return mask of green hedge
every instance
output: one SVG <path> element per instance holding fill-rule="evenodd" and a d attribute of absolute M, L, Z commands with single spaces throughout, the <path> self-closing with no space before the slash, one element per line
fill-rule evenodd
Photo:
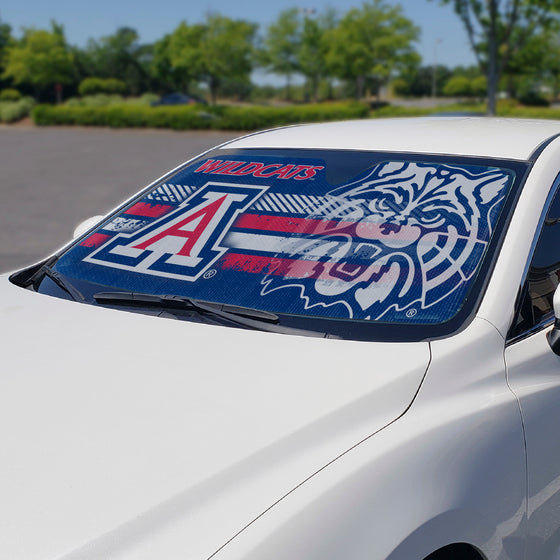
<path fill-rule="evenodd" d="M 498 107 L 498 112 L 499 116 L 510 117 L 517 117 L 539 119 L 560 119 L 560 109 L 548 107 L 525 107 L 519 106 L 517 107 L 512 107 L 502 108 Z"/>
<path fill-rule="evenodd" d="M 485 103 L 458 104 L 428 108 L 402 107 L 389 105 L 370 111 L 366 104 L 355 102 L 342 102 L 274 107 L 270 106 L 202 106 L 198 105 L 150 107 L 147 103 L 154 97 L 149 93 L 144 98 L 127 99 L 116 103 L 112 96 L 97 96 L 83 99 L 84 105 L 78 102 L 61 105 L 39 105 L 32 110 L 32 118 L 37 125 L 74 125 L 95 126 L 168 128 L 180 130 L 195 129 L 214 129 L 248 131 L 299 123 L 350 119 L 425 116 L 435 113 L 444 114 L 449 112 L 485 114 Z M 498 105 L 498 116 L 560 120 L 560 109 L 542 107 L 525 107 L 512 100 L 499 100 Z M 13 122 L 28 114 L 33 102 L 29 97 L 16 103 L 0 103 L 0 121 Z M 111 104 L 104 106 L 95 105 L 110 98 Z"/>
<path fill-rule="evenodd" d="M 22 98 L 22 94 L 16 89 L 12 88 L 5 88 L 7 89 L 0 90 L 0 101 L 18 101 Z"/>
<path fill-rule="evenodd" d="M 418 117 L 423 116 L 453 114 L 477 114 L 484 115 L 486 111 L 486 106 L 482 103 L 460 103 L 451 105 L 443 105 L 427 108 L 399 106 L 385 106 L 373 111 L 370 116 L 374 118 L 405 117 Z"/>
<path fill-rule="evenodd" d="M 126 98 L 118 94 L 106 94 L 100 93 L 100 94 L 81 96 L 83 97 L 74 97 L 70 98 L 64 102 L 64 105 L 68 107 L 102 107 L 120 105 L 143 105 L 148 106 L 159 98 L 158 94 L 148 93 L 140 95 L 142 96 Z"/>
<path fill-rule="evenodd" d="M 78 88 L 78 91 L 81 96 L 92 95 L 103 93 L 106 94 L 123 94 L 126 89 L 126 84 L 121 80 L 113 78 L 106 78 L 88 77 L 81 81 Z"/>
<path fill-rule="evenodd" d="M 34 105 L 34 99 L 30 97 L 25 97 L 17 101 L 0 101 L 0 122 L 7 123 L 12 123 L 20 120 L 29 115 Z"/>
<path fill-rule="evenodd" d="M 364 118 L 368 116 L 369 110 L 366 104 L 353 102 L 278 107 L 258 106 L 243 107 L 231 106 L 203 107 L 195 105 L 181 106 L 162 106 L 150 107 L 139 105 L 115 105 L 96 107 L 92 106 L 40 105 L 33 109 L 32 118 L 37 125 L 78 125 L 93 126 L 171 128 L 179 130 L 194 129 L 253 130 L 295 123 Z"/>
<path fill-rule="evenodd" d="M 408 107 L 391 106 L 382 108 L 372 112 L 370 117 L 400 117 L 427 116 L 435 113 L 442 115 L 446 113 L 478 113 L 482 115 L 486 114 L 486 106 L 484 103 L 461 104 L 436 107 L 427 109 Z M 520 105 L 516 100 L 500 100 L 497 105 L 497 113 L 499 117 L 527 118 L 538 119 L 553 119 L 560 120 L 560 108 L 544 107 L 528 107 Z"/>
<path fill-rule="evenodd" d="M 408 117 L 427 116 L 432 111 L 429 109 L 413 107 L 391 106 L 386 106 L 375 110 L 371 112 L 371 118 L 376 118 Z"/>

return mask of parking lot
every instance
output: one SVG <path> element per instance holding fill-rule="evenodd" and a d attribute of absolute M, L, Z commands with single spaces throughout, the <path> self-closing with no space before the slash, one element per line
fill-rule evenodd
<path fill-rule="evenodd" d="M 122 130 L 67 128 L 45 128 L 2 126 L 0 130 L 1 203 L 0 208 L 0 272 L 5 272 L 34 262 L 52 252 L 70 238 L 75 225 L 89 216 L 102 214 L 175 166 L 204 150 L 239 135 L 234 133 L 206 131 L 182 132 L 151 130 Z"/>

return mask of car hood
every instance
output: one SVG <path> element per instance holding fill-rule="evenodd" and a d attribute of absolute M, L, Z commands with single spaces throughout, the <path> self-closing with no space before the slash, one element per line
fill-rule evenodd
<path fill-rule="evenodd" d="M 256 332 L 163 319 L 70 302 L 21 289 L 0 277 L 0 299 L 3 367 L 0 376 L 0 558 L 21 559 L 176 558 L 205 559 L 273 504 L 328 463 L 405 412 L 419 388 L 429 362 L 428 343 L 388 344 L 330 340 Z"/>

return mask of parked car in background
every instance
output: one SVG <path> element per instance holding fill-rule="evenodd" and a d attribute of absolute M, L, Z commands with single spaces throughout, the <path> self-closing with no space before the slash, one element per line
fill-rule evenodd
<path fill-rule="evenodd" d="M 169 105 L 184 105 L 201 104 L 206 105 L 206 101 L 200 97 L 184 94 L 179 92 L 175 92 L 163 96 L 158 100 L 151 103 L 152 106 Z"/>
<path fill-rule="evenodd" d="M 226 143 L 181 165 L 108 214 L 83 225 L 69 243 L 39 263 L 0 278 L 4 370 L 0 378 L 0 557 L 13 559 L 374 560 L 553 560 L 560 557 L 560 384 L 560 124 L 555 122 L 452 117 L 302 125 L 257 133 Z"/>

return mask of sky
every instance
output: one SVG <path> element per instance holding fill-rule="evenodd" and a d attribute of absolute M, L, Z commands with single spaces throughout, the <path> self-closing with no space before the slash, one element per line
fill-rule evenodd
<path fill-rule="evenodd" d="M 141 0 L 95 0 L 86 3 L 74 0 L 25 0 L 25 2 L 6 2 L 0 5 L 0 20 L 12 26 L 12 32 L 16 37 L 20 35 L 22 27 L 29 27 L 49 29 L 51 19 L 63 25 L 69 43 L 84 47 L 90 38 L 98 39 L 103 36 L 113 34 L 118 27 L 125 26 L 132 27 L 139 33 L 141 42 L 152 42 L 173 31 L 183 19 L 192 24 L 202 21 L 207 13 L 218 13 L 236 19 L 245 19 L 259 24 L 263 30 L 276 19 L 280 11 L 293 7 L 320 12 L 331 6 L 341 15 L 351 8 L 361 6 L 363 0 L 226 0 Z M 384 0 L 391 5 L 400 4 L 406 16 L 421 28 L 421 37 L 416 47 L 426 65 L 443 64 L 447 66 L 474 65 L 474 56 L 469 47 L 467 37 L 461 23 L 450 6 L 442 6 L 439 0 Z"/>

